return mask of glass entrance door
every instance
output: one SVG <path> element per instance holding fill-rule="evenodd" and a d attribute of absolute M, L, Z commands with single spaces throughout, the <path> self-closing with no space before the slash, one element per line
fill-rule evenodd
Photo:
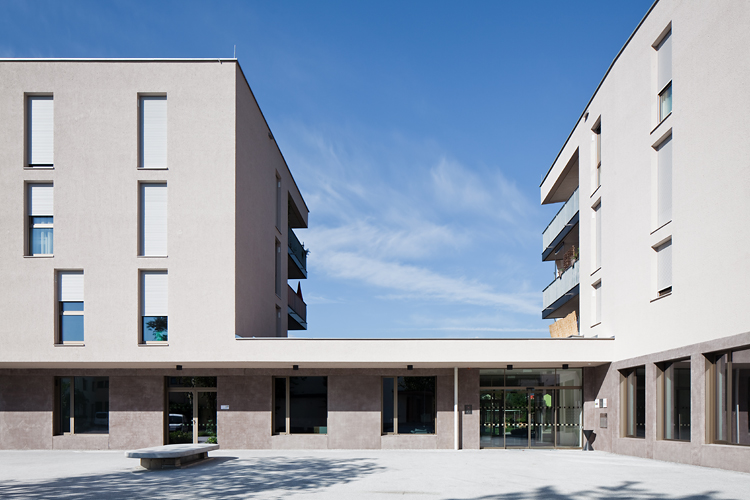
<path fill-rule="evenodd" d="M 535 389 L 528 392 L 529 405 L 530 439 L 530 447 L 555 447 L 555 431 L 554 420 L 556 403 L 555 402 L 556 390 L 544 389 Z"/>
<path fill-rule="evenodd" d="M 165 441 L 169 444 L 190 443 L 217 443 L 217 377 L 167 377 L 168 396 L 167 437 Z"/>
<path fill-rule="evenodd" d="M 529 400 L 527 391 L 523 390 L 505 390 L 505 403 L 503 415 L 505 427 L 505 448 L 529 448 Z"/>
<path fill-rule="evenodd" d="M 502 416 L 503 408 L 503 390 L 495 391 L 482 391 L 480 395 L 480 446 L 483 448 L 500 448 L 504 447 L 504 428 Z"/>

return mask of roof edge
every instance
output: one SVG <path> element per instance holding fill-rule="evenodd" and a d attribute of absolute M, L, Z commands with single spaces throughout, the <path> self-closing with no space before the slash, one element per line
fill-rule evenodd
<path fill-rule="evenodd" d="M 590 105 L 618 59 L 654 8 L 658 4 L 659 0 L 655 0 L 615 57 L 602 78 L 591 97 L 587 103 L 578 119 L 575 123 L 564 143 L 542 180 L 539 187 L 541 188 L 563 151 L 581 120 L 587 111 Z"/>

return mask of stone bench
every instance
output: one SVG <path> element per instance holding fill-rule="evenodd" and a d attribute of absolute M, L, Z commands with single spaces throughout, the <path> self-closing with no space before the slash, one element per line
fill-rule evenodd
<path fill-rule="evenodd" d="M 188 463 L 208 458 L 208 452 L 219 448 L 219 444 L 173 444 L 140 449 L 125 452 L 126 458 L 140 458 L 140 463 L 142 467 L 152 470 L 156 470 L 166 468 L 180 467 Z"/>

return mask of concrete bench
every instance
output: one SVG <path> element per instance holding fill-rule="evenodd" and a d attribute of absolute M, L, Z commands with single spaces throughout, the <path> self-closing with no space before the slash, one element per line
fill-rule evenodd
<path fill-rule="evenodd" d="M 165 468 L 180 467 L 188 463 L 208 458 L 208 452 L 219 448 L 219 444 L 173 444 L 140 449 L 125 452 L 126 458 L 141 458 L 140 465 L 146 469 L 155 470 Z"/>

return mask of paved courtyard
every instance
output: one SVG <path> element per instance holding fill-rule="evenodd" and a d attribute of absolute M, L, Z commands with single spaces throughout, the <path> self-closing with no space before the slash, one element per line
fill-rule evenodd
<path fill-rule="evenodd" d="M 150 471 L 139 468 L 138 460 L 125 458 L 122 451 L 0 451 L 0 499 L 53 498 L 111 499 L 116 498 L 181 499 L 187 498 L 330 499 L 387 499 L 397 497 L 420 499 L 522 500 L 539 499 L 678 499 L 683 500 L 750 499 L 750 475 L 740 473 L 633 458 L 599 452 L 522 450 L 472 451 L 287 451 L 220 450 L 212 453 L 212 460 L 183 469 Z"/>

